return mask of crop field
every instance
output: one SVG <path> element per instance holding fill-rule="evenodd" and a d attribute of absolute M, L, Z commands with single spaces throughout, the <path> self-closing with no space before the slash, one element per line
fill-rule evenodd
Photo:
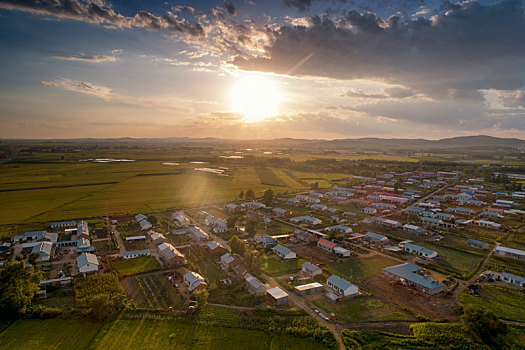
<path fill-rule="evenodd" d="M 445 260 L 440 260 L 432 265 L 442 269 L 451 273 L 455 272 L 461 274 L 468 275 L 476 270 L 483 257 L 480 253 L 470 252 L 440 245 L 428 243 L 422 243 L 423 246 L 437 251 L 439 255 L 445 258 Z"/>
<path fill-rule="evenodd" d="M 499 317 L 503 319 L 520 322 L 525 322 L 525 291 L 495 286 L 483 285 L 479 292 L 479 298 L 463 292 L 460 297 L 463 304 L 468 305 L 476 305 L 490 309 Z"/>
<path fill-rule="evenodd" d="M 88 349 L 181 349 L 294 349 L 326 349 L 321 345 L 304 339 L 286 335 L 276 335 L 259 331 L 234 328 L 226 328 L 210 326 L 203 326 L 171 321 L 127 320 L 118 320 L 106 325 L 95 338 Z"/>
<path fill-rule="evenodd" d="M 111 267 L 117 271 L 120 275 L 125 276 L 140 273 L 151 271 L 160 268 L 159 264 L 155 258 L 150 256 L 141 256 L 141 257 L 125 260 L 111 262 Z"/>
<path fill-rule="evenodd" d="M 40 320 L 30 319 L 26 320 L 22 319 L 15 322 L 6 329 L 0 335 L 0 349 L 12 350 L 19 349 L 40 349 L 44 350 L 65 349 L 84 349 L 99 330 L 100 325 L 86 320 L 78 319 L 69 320 L 57 319 Z"/>
<path fill-rule="evenodd" d="M 499 272 L 507 272 L 512 273 L 518 275 L 525 275 L 525 266 L 522 261 L 515 259 L 498 256 L 497 257 L 494 253 L 489 260 L 487 265 L 487 269 L 493 270 Z"/>
<path fill-rule="evenodd" d="M 302 259 L 294 259 L 286 261 L 281 261 L 273 257 L 267 258 L 263 266 L 263 270 L 271 275 L 280 275 L 286 273 L 291 273 L 300 270 L 302 263 L 306 261 Z"/>
<path fill-rule="evenodd" d="M 140 291 L 142 298 L 144 307 L 166 309 L 171 306 L 175 309 L 180 308 L 184 302 L 183 298 L 176 290 L 162 273 L 154 273 L 150 274 L 135 276 L 134 279 Z"/>
<path fill-rule="evenodd" d="M 255 169 L 259 178 L 261 183 L 265 185 L 268 185 L 282 187 L 286 187 L 286 183 L 270 168 L 259 168 L 259 167 Z"/>
<path fill-rule="evenodd" d="M 414 318 L 396 307 L 386 304 L 378 299 L 368 296 L 357 296 L 350 299 L 341 301 L 336 304 L 330 303 L 323 296 L 313 302 L 316 306 L 328 313 L 335 313 L 336 319 L 340 322 L 378 321 L 394 321 L 411 320 Z"/>
<path fill-rule="evenodd" d="M 377 255 L 370 258 L 353 257 L 343 263 L 334 262 L 326 266 L 326 269 L 331 273 L 351 279 L 351 281 L 357 281 L 376 275 L 381 274 L 384 267 L 392 266 L 400 263 L 395 260 L 382 256 Z"/>

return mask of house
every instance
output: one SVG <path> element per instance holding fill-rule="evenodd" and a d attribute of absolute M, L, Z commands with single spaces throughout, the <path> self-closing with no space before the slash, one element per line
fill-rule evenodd
<path fill-rule="evenodd" d="M 318 211 L 325 211 L 329 208 L 325 205 L 321 204 L 313 204 L 312 206 L 311 204 L 311 209 Z"/>
<path fill-rule="evenodd" d="M 335 247 L 334 247 L 333 251 L 337 256 L 342 257 L 347 257 L 351 256 L 351 252 L 347 249 L 337 246 Z"/>
<path fill-rule="evenodd" d="M 309 262 L 304 262 L 301 266 L 302 271 L 312 277 L 322 274 L 322 268 L 321 268 L 318 266 Z"/>
<path fill-rule="evenodd" d="M 144 240 L 146 239 L 146 235 L 138 235 L 134 236 L 127 236 L 125 240 L 128 241 L 133 241 Z"/>
<path fill-rule="evenodd" d="M 370 207 L 366 207 L 362 209 L 365 214 L 373 215 L 377 213 L 377 209 Z"/>
<path fill-rule="evenodd" d="M 466 245 L 472 247 L 480 249 L 487 249 L 489 246 L 490 245 L 486 242 L 469 238 L 466 241 Z"/>
<path fill-rule="evenodd" d="M 343 225 L 335 225 L 324 228 L 323 230 L 328 231 L 334 231 L 341 234 L 345 234 L 352 233 L 352 229 L 350 227 Z"/>
<path fill-rule="evenodd" d="M 394 266 L 383 268 L 383 275 L 391 279 L 402 283 L 422 291 L 428 294 L 435 294 L 443 291 L 444 287 L 442 283 L 429 279 L 426 275 L 421 275 L 421 268 L 411 264 L 405 263 Z"/>
<path fill-rule="evenodd" d="M 136 216 L 135 214 L 135 218 L 134 216 L 136 222 L 139 223 L 141 221 L 146 219 L 146 216 L 142 214 L 137 214 Z"/>
<path fill-rule="evenodd" d="M 31 253 L 37 253 L 40 255 L 39 256 L 36 260 L 36 262 L 44 262 L 49 261 L 51 257 L 53 243 L 47 241 L 43 241 L 36 244 L 38 245 L 33 246 Z"/>
<path fill-rule="evenodd" d="M 144 219 L 138 222 L 141 228 L 141 230 L 148 230 L 152 228 L 153 226 L 148 220 Z"/>
<path fill-rule="evenodd" d="M 220 263 L 223 269 L 227 271 L 239 264 L 239 260 L 234 256 L 230 253 L 226 253 L 220 257 Z"/>
<path fill-rule="evenodd" d="M 71 227 L 77 226 L 76 225 L 76 221 L 63 221 L 61 222 L 55 222 L 51 223 L 50 227 L 53 228 Z"/>
<path fill-rule="evenodd" d="M 261 215 L 261 214 L 253 210 L 247 210 L 245 214 L 246 217 L 250 219 L 256 219 L 260 217 Z"/>
<path fill-rule="evenodd" d="M 265 218 L 263 221 L 263 225 L 265 226 L 269 226 L 273 224 L 273 220 L 269 218 Z"/>
<path fill-rule="evenodd" d="M 454 227 L 455 225 L 451 223 L 447 223 L 442 220 L 438 218 L 425 216 L 421 218 L 421 223 L 426 226 L 434 226 L 450 228 Z"/>
<path fill-rule="evenodd" d="M 326 282 L 327 287 L 341 297 L 345 297 L 358 294 L 358 287 L 354 285 L 348 281 L 336 275 L 331 275 Z"/>
<path fill-rule="evenodd" d="M 225 210 L 230 213 L 239 213 L 242 211 L 242 207 L 239 205 L 235 203 L 228 203 L 230 204 L 226 204 L 224 207 Z"/>
<path fill-rule="evenodd" d="M 77 253 L 90 252 L 94 252 L 95 250 L 95 248 L 90 245 L 90 241 L 88 239 L 84 238 L 77 239 L 79 240 L 74 241 L 76 245 L 76 249 Z"/>
<path fill-rule="evenodd" d="M 171 216 L 172 221 L 179 226 L 188 225 L 190 222 L 184 215 L 178 212 L 174 212 Z"/>
<path fill-rule="evenodd" d="M 422 257 L 426 259 L 430 259 L 434 258 L 438 256 L 438 253 L 433 250 L 424 247 L 408 242 L 403 244 L 403 250 L 411 254 L 413 254 Z"/>
<path fill-rule="evenodd" d="M 499 212 L 487 210 L 479 214 L 480 217 L 489 218 L 500 219 L 505 217 L 499 213 Z"/>
<path fill-rule="evenodd" d="M 288 294 L 280 288 L 278 287 L 273 287 L 275 288 L 268 289 L 267 292 L 268 294 L 274 302 L 278 305 L 284 305 L 288 304 L 289 300 L 288 301 L 289 297 Z"/>
<path fill-rule="evenodd" d="M 379 222 L 382 224 L 386 226 L 388 226 L 394 228 L 401 227 L 401 223 L 397 221 L 389 219 L 383 219 Z"/>
<path fill-rule="evenodd" d="M 183 254 L 181 253 L 174 247 L 169 243 L 164 242 L 166 243 L 163 243 L 158 246 L 159 252 L 163 261 L 167 264 L 170 265 L 185 264 L 186 260 Z"/>
<path fill-rule="evenodd" d="M 254 238 L 255 241 L 263 248 L 271 248 L 276 245 L 278 244 L 278 240 L 265 234 L 260 234 L 262 235 L 256 235 Z"/>
<path fill-rule="evenodd" d="M 82 220 L 82 221 L 79 222 L 77 226 L 77 238 L 84 238 L 89 239 L 90 237 L 89 231 L 88 224 L 87 222 Z"/>
<path fill-rule="evenodd" d="M 125 260 L 135 258 L 142 256 L 150 256 L 151 254 L 150 250 L 148 249 L 143 249 L 145 250 L 128 251 L 124 252 L 121 254 L 122 258 L 127 259 Z"/>
<path fill-rule="evenodd" d="M 244 274 L 244 278 L 247 288 L 249 292 L 258 295 L 262 295 L 265 293 L 266 289 L 265 285 L 256 278 L 248 273 Z"/>
<path fill-rule="evenodd" d="M 271 211 L 278 217 L 283 217 L 290 216 L 292 214 L 291 211 L 281 208 L 275 208 Z"/>
<path fill-rule="evenodd" d="M 47 234 L 47 231 L 43 230 L 39 230 L 41 231 L 36 231 L 26 232 L 22 235 L 16 235 L 12 238 L 12 242 L 15 243 L 21 243 L 29 241 L 42 241 Z"/>
<path fill-rule="evenodd" d="M 501 256 L 508 257 L 520 260 L 525 260 L 525 251 L 517 249 L 501 246 L 496 246 L 495 250 L 494 251 L 495 253 Z"/>
<path fill-rule="evenodd" d="M 385 236 L 377 233 L 371 232 L 366 232 L 364 239 L 368 241 L 375 244 L 387 244 L 389 243 L 389 239 Z"/>
<path fill-rule="evenodd" d="M 79 273 L 86 274 L 90 273 L 97 272 L 99 268 L 99 264 L 98 259 L 95 254 L 88 253 L 84 253 L 77 257 L 76 261 L 79 272 Z"/>
<path fill-rule="evenodd" d="M 164 235 L 163 234 L 151 231 L 152 232 L 150 236 L 150 237 L 152 241 L 155 245 L 159 245 L 166 242 L 166 239 Z"/>
<path fill-rule="evenodd" d="M 211 241 L 206 243 L 207 248 L 209 249 L 212 254 L 221 254 L 225 252 L 226 250 L 219 242 L 213 241 Z"/>
<path fill-rule="evenodd" d="M 282 259 L 287 260 L 296 258 L 296 253 L 292 251 L 288 248 L 279 244 L 272 248 L 273 252 Z"/>
<path fill-rule="evenodd" d="M 200 228 L 196 226 L 193 226 L 189 228 L 190 235 L 191 234 L 195 241 L 200 242 L 209 240 L 209 235 L 206 233 Z"/>
<path fill-rule="evenodd" d="M 332 253 L 334 248 L 338 245 L 337 244 L 332 242 L 325 239 L 320 239 L 319 241 L 318 239 L 317 246 L 320 248 L 328 252 Z"/>
<path fill-rule="evenodd" d="M 266 208 L 266 205 L 262 203 L 254 201 L 250 201 L 252 202 L 245 202 L 241 204 L 241 207 L 244 208 L 253 209 L 257 209 Z"/>
<path fill-rule="evenodd" d="M 524 287 L 525 285 L 525 277 L 523 277 L 512 274 L 505 272 L 503 272 L 502 271 L 500 280 L 505 282 L 508 283 L 522 287 Z"/>
<path fill-rule="evenodd" d="M 306 231 L 302 231 L 302 230 L 297 229 L 293 231 L 295 232 L 294 233 L 299 240 L 306 242 L 315 242 L 317 241 L 317 237 L 314 233 Z"/>
<path fill-rule="evenodd" d="M 207 226 L 216 227 L 227 227 L 226 221 L 220 218 L 216 217 L 212 215 L 208 215 L 205 219 L 205 223 Z"/>
<path fill-rule="evenodd" d="M 407 224 L 403 225 L 403 230 L 409 232 L 414 233 L 420 235 L 425 235 L 427 234 L 426 230 L 416 225 Z"/>
<path fill-rule="evenodd" d="M 204 278 L 199 274 L 195 272 L 189 271 L 183 275 L 183 280 L 186 285 L 188 288 L 189 292 L 193 292 L 198 291 L 204 289 L 206 289 L 208 286 Z"/>
<path fill-rule="evenodd" d="M 446 209 L 447 212 L 451 212 L 457 214 L 464 215 L 468 215 L 468 216 L 476 214 L 477 213 L 473 210 L 469 208 L 455 207 L 451 207 Z"/>
<path fill-rule="evenodd" d="M 291 217 L 290 222 L 294 224 L 306 224 L 310 226 L 314 226 L 319 225 L 323 222 L 320 219 L 306 215 L 307 216 L 303 216 L 292 218 Z"/>
<path fill-rule="evenodd" d="M 307 295 L 314 294 L 314 293 L 322 291 L 323 285 L 317 282 L 301 285 L 294 287 L 294 290 L 297 294 L 302 295 Z"/>
<path fill-rule="evenodd" d="M 492 221 L 484 220 L 474 220 L 474 223 L 479 226 L 482 227 L 494 229 L 499 229 L 501 228 L 501 224 Z"/>

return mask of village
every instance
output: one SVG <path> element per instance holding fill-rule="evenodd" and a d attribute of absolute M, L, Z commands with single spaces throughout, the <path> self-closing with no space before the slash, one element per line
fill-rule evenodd
<path fill-rule="evenodd" d="M 504 192 L 485 184 L 483 179 L 466 179 L 458 172 L 416 172 L 384 173 L 373 178 L 356 176 L 345 179 L 346 187 L 338 186 L 292 194 L 265 193 L 263 197 L 197 208 L 188 208 L 158 213 L 136 213 L 127 217 L 108 217 L 49 223 L 48 227 L 14 236 L 11 241 L 2 243 L 2 259 L 22 259 L 41 268 L 46 278 L 40 282 L 40 298 L 54 300 L 63 296 L 58 292 L 46 293 L 46 285 L 59 285 L 66 290 L 73 281 L 92 274 L 117 273 L 129 298 L 138 304 L 169 310 L 191 310 L 195 303 L 194 293 L 208 289 L 210 305 L 224 305 L 232 307 L 256 307 L 267 305 L 279 308 L 300 308 L 337 331 L 369 314 L 386 321 L 373 326 L 382 329 L 390 328 L 395 321 L 409 321 L 417 316 L 454 320 L 453 308 L 458 305 L 461 292 L 476 295 L 483 284 L 500 284 L 522 290 L 525 282 L 522 266 L 525 259 L 525 251 L 505 245 L 504 239 L 513 236 L 513 225 L 523 223 L 525 216 L 525 192 Z M 353 318 L 344 311 L 359 304 L 366 304 L 364 315 Z M 369 307 L 372 302 L 380 303 L 380 308 Z"/>

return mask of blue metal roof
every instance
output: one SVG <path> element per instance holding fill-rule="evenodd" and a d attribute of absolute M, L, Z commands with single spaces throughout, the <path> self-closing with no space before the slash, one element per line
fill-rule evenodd
<path fill-rule="evenodd" d="M 378 240 L 382 240 L 388 237 L 385 236 L 377 233 L 372 232 L 368 232 L 364 235 L 367 237 L 370 237 L 375 239 Z"/>
<path fill-rule="evenodd" d="M 417 245 L 412 243 L 405 243 L 404 246 L 416 251 L 417 251 L 423 254 L 430 255 L 437 253 L 435 251 L 422 246 Z"/>
<path fill-rule="evenodd" d="M 145 250 L 128 251 L 122 253 L 123 258 L 125 256 L 137 255 L 150 254 L 150 250 L 148 249 L 143 249 Z"/>
<path fill-rule="evenodd" d="M 336 286 L 342 290 L 346 290 L 351 287 L 353 286 L 353 284 L 346 280 L 336 275 L 332 275 L 327 279 L 327 283 L 329 282 Z"/>
<path fill-rule="evenodd" d="M 397 265 L 385 268 L 382 270 L 391 273 L 395 275 L 411 282 L 419 285 L 431 290 L 442 287 L 443 285 L 442 283 L 429 279 L 416 273 L 418 271 L 422 269 L 412 264 L 405 263 L 403 264 Z"/>
<path fill-rule="evenodd" d="M 271 249 L 275 251 L 276 251 L 282 254 L 282 255 L 286 255 L 293 251 L 286 247 L 279 244 Z"/>
<path fill-rule="evenodd" d="M 487 242 L 474 239 L 468 238 L 467 238 L 466 242 L 472 243 L 477 245 L 481 245 L 483 246 L 488 244 Z"/>

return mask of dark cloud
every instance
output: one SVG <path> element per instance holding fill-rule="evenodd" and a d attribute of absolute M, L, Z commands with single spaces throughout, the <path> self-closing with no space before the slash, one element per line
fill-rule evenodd
<path fill-rule="evenodd" d="M 316 1 L 314 0 L 284 0 L 284 4 L 289 7 L 293 7 L 298 9 L 300 11 L 308 11 L 313 1 Z"/>
<path fill-rule="evenodd" d="M 292 74 L 302 76 L 318 76 L 342 79 L 375 79 L 406 86 L 416 93 L 422 93 L 435 98 L 446 98 L 480 100 L 483 96 L 476 90 L 485 89 L 515 90 L 525 85 L 525 16 L 521 2 L 516 0 L 506 0 L 493 5 L 482 5 L 475 1 L 446 5 L 446 13 L 429 19 L 421 18 L 406 20 L 394 16 L 385 21 L 371 13 L 362 14 L 352 11 L 340 18 L 331 18 L 327 16 L 312 16 L 309 26 L 284 25 L 272 32 L 263 57 L 239 55 L 233 61 L 240 69 L 269 71 L 279 73 L 286 73 L 299 62 L 310 56 L 308 60 L 295 69 Z"/>
<path fill-rule="evenodd" d="M 228 14 L 233 16 L 237 15 L 237 10 L 233 3 L 229 2 L 225 2 L 224 4 L 224 8 Z"/>
<path fill-rule="evenodd" d="M 200 36 L 204 35 L 204 31 L 202 27 L 199 23 L 191 23 L 173 13 L 163 16 L 156 16 L 147 11 L 143 10 L 139 11 L 132 17 L 126 17 L 114 11 L 111 7 L 102 0 L 0 0 L 0 8 L 31 13 L 37 15 L 69 19 L 91 23 L 102 24 L 122 28 L 136 27 L 159 31 L 162 30 L 184 34 L 191 36 Z M 184 9 L 193 13 L 193 9 L 188 6 Z"/>

